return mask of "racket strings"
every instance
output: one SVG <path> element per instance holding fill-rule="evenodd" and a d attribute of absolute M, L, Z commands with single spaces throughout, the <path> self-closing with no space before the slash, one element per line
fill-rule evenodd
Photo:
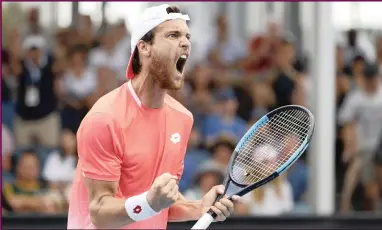
<path fill-rule="evenodd" d="M 270 136 L 266 133 L 261 133 L 263 134 L 262 139 L 260 135 L 256 138 L 261 140 L 259 142 L 264 142 L 264 139 L 268 140 L 268 146 L 263 144 L 262 152 L 260 156 L 255 156 L 255 161 L 253 161 L 253 155 L 240 160 L 239 162 L 243 163 L 239 165 L 242 167 L 250 168 L 250 173 L 246 172 L 247 173 L 240 173 L 242 178 L 245 174 L 245 182 L 249 183 L 260 180 L 268 176 L 272 173 L 279 167 L 288 159 L 289 159 L 289 155 L 286 154 L 285 159 L 278 159 L 280 166 L 271 161 L 264 163 L 262 162 L 268 158 L 266 154 L 272 153 L 274 156 L 276 152 L 281 152 L 285 145 L 286 144 L 281 144 L 274 143 L 279 140 L 279 137 L 283 135 L 284 131 L 277 135 L 277 134 Z M 252 145 L 249 151 L 247 150 L 249 149 L 243 150 L 249 152 L 253 152 L 253 150 L 256 145 Z M 293 150 L 293 153 L 296 149 L 296 146 Z M 261 161 L 259 161 L 259 157 Z M 296 131 L 296 129 L 293 130 Z"/>
<path fill-rule="evenodd" d="M 263 132 L 262 135 L 258 135 L 256 139 L 263 139 L 259 142 L 264 142 L 264 139 L 268 141 L 268 146 L 272 146 L 272 148 L 265 148 L 261 149 L 269 154 L 269 151 L 273 151 L 273 155 L 275 151 L 281 152 L 279 151 L 282 150 L 285 145 L 284 146 L 276 143 L 279 139 L 281 136 L 285 136 L 286 130 L 291 131 L 286 128 L 277 133 L 275 131 L 273 136 L 269 136 L 269 134 Z M 278 167 L 278 165 L 270 165 L 270 166 L 261 162 L 257 161 L 256 164 L 257 165 L 261 167 L 252 168 L 252 175 L 254 175 L 257 177 L 251 179 L 259 180 L 263 179 L 264 176 L 268 176 L 269 174 L 273 172 L 275 167 Z M 243 161 L 242 161 L 244 165 L 248 165 L 248 163 L 251 163 L 251 156 L 249 156 Z M 275 117 L 276 125 L 279 125 L 279 120 L 284 121 L 283 117 Z M 246 147 L 250 146 L 250 150 L 249 150 L 251 153 L 256 145 L 247 145 Z M 292 127 L 292 128 L 295 133 L 298 129 Z M 265 157 L 267 156 L 262 153 L 261 157 Z M 279 160 L 279 161 L 284 163 L 283 159 Z M 294 113 L 292 115 L 296 116 L 298 115 Z M 248 152 L 248 149 L 243 150 Z M 273 162 L 268 162 L 268 164 L 272 163 Z M 298 116 L 299 118 L 302 116 Z M 257 158 L 260 156 L 256 156 Z M 288 155 L 286 158 L 288 159 Z M 268 169 L 268 171 L 264 170 Z M 260 172 L 263 171 L 262 173 Z"/>
<path fill-rule="evenodd" d="M 270 135 L 266 133 L 263 132 L 262 135 L 259 135 L 255 136 L 256 140 L 254 141 L 258 141 L 258 139 L 262 139 L 261 142 L 265 142 L 266 141 L 272 146 L 277 146 L 277 143 L 282 136 L 285 136 L 285 132 L 283 133 L 280 132 L 276 133 L 272 133 L 272 135 Z M 247 145 L 244 147 L 244 151 L 249 152 L 255 151 L 254 150 L 255 148 L 259 146 L 256 145 Z M 246 160 L 252 160 L 252 156 L 248 156 Z M 284 120 L 281 116 L 280 120 L 282 121 Z M 244 156 L 245 155 L 240 155 L 240 157 Z M 249 163 L 244 161 L 243 163 Z M 248 150 L 248 146 L 250 146 L 249 148 Z M 296 117 L 296 114 L 292 114 L 295 115 Z M 296 131 L 296 129 L 293 130 Z M 262 129 L 261 131 L 263 131 Z"/>
<path fill-rule="evenodd" d="M 310 116 L 304 111 L 294 109 L 296 110 L 287 110 L 275 115 L 267 122 L 262 125 L 249 139 L 239 152 L 235 160 L 232 170 L 233 177 L 238 183 L 245 184 L 250 184 L 255 183 L 269 176 L 282 166 L 301 145 L 308 134 L 310 127 Z"/>
<path fill-rule="evenodd" d="M 267 148 L 264 152 L 269 155 L 271 150 L 272 155 L 279 155 L 279 153 L 282 153 L 284 148 L 286 147 L 288 139 L 285 138 L 286 135 L 291 133 L 295 134 L 296 132 L 300 131 L 298 127 L 281 127 L 285 129 L 280 129 L 279 132 L 274 132 L 274 135 L 270 136 L 266 134 L 265 133 L 265 138 L 270 141 L 268 146 L 271 146 L 271 148 Z M 281 166 L 281 164 L 285 163 L 286 160 L 288 160 L 291 154 L 288 154 L 284 153 L 283 157 L 280 158 L 276 161 L 272 161 L 268 162 L 270 166 L 260 169 L 263 170 L 267 170 L 262 174 L 270 174 L 274 172 L 274 170 Z M 287 120 L 282 117 L 276 117 L 278 116 L 274 117 L 276 126 L 280 126 L 281 122 L 285 123 L 294 119 L 289 119 Z M 289 153 L 291 153 L 295 152 L 300 145 L 302 143 L 296 143 L 293 147 Z M 297 114 L 293 113 L 293 116 L 300 118 L 302 114 Z M 263 156 L 264 157 L 262 152 L 261 153 L 260 160 Z M 253 146 L 250 150 L 254 151 Z M 283 140 L 280 145 L 280 139 Z M 267 159 L 267 155 L 265 155 L 265 159 Z M 298 111 L 296 112 L 300 113 L 302 112 Z M 300 141 L 302 141 L 301 138 Z"/>

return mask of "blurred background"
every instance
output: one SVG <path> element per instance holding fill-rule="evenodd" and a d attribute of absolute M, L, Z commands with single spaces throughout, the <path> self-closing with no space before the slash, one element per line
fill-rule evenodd
<path fill-rule="evenodd" d="M 382 218 L 382 16 L 382 3 L 364 2 L 313 3 L 255 2 L 172 2 L 191 17 L 189 25 L 192 35 L 192 53 L 187 63 L 186 84 L 182 90 L 170 93 L 193 113 L 195 122 L 189 142 L 180 190 L 189 199 L 199 199 L 214 185 L 222 182 L 224 171 L 237 142 L 251 124 L 272 109 L 289 104 L 303 105 L 311 109 L 317 117 L 316 138 L 313 145 L 285 175 L 245 196 L 243 204 L 237 205 L 235 216 L 245 218 L 249 225 L 258 217 L 279 218 L 285 216 L 296 218 L 319 215 Z M 76 145 L 76 132 L 82 119 L 97 99 L 125 82 L 125 71 L 130 55 L 130 26 L 142 10 L 155 3 L 143 2 L 14 2 L 2 3 L 2 211 L 5 227 L 66 227 L 68 200 L 77 160 Z"/>

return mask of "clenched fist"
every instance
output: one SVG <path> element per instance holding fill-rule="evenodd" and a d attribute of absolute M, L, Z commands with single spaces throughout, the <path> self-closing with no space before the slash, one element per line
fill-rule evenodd
<path fill-rule="evenodd" d="M 179 195 L 177 181 L 177 177 L 168 173 L 165 173 L 156 178 L 147 195 L 147 200 L 152 209 L 157 212 L 169 207 L 177 200 Z"/>

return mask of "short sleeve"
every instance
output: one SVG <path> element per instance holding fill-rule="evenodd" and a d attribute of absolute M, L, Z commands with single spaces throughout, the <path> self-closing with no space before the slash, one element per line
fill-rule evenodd
<path fill-rule="evenodd" d="M 121 171 L 121 166 L 123 157 L 122 150 L 123 136 L 120 128 L 111 117 L 106 114 L 98 113 L 85 118 L 77 134 L 78 152 L 82 173 L 85 177 L 97 180 L 112 181 L 117 181 L 120 179 Z"/>

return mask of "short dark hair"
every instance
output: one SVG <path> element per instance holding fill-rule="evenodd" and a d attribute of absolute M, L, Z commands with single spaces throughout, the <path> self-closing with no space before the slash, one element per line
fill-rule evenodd
<path fill-rule="evenodd" d="M 137 46 L 134 51 L 134 53 L 132 63 L 132 69 L 134 74 L 139 74 L 141 70 L 142 66 L 140 62 L 140 61 L 138 49 Z M 155 32 L 155 28 L 145 34 L 140 40 L 142 40 L 147 43 L 152 44 L 154 40 Z M 179 13 L 181 12 L 179 8 L 176 6 L 169 6 L 166 10 L 168 14 L 173 13 Z"/>

